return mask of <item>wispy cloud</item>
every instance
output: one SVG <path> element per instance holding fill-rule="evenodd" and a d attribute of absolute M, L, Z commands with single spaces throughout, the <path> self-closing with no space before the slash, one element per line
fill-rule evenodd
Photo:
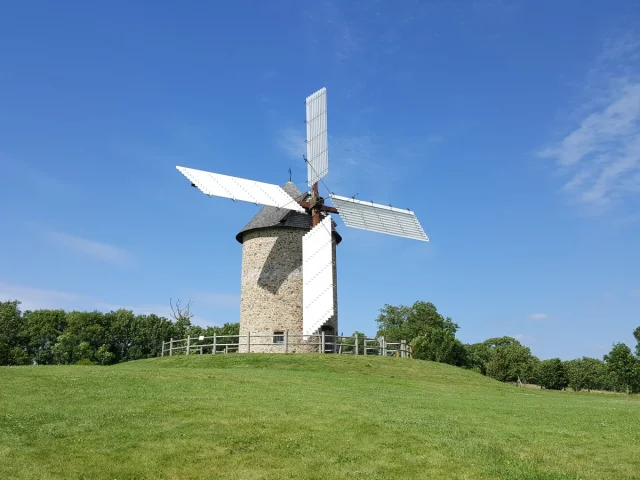
<path fill-rule="evenodd" d="M 358 27 L 355 21 L 350 20 L 339 2 L 326 1 L 315 5 L 304 12 L 308 25 L 307 29 L 310 51 L 317 52 L 327 50 L 326 46 L 330 45 L 330 50 L 338 61 L 343 62 L 362 48 L 362 38 L 358 31 Z M 369 10 L 358 9 L 361 17 Z"/>
<path fill-rule="evenodd" d="M 51 289 L 36 288 L 6 283 L 0 283 L 0 301 L 13 300 L 17 300 L 21 301 L 21 310 L 51 309 L 72 309 L 76 305 L 84 305 L 88 307 L 94 300 L 87 296 L 69 292 Z"/>
<path fill-rule="evenodd" d="M 56 194 L 57 195 L 67 194 L 71 192 L 77 193 L 78 186 L 55 177 L 42 168 L 29 163 L 25 160 L 12 158 L 0 152 L 0 167 L 6 174 L 19 179 L 21 186 L 25 185 L 31 187 L 35 190 L 46 195 Z"/>
<path fill-rule="evenodd" d="M 443 141 L 442 134 L 432 133 L 417 137 L 390 137 L 365 133 L 341 135 L 329 135 L 329 173 L 324 180 L 334 192 L 351 195 L 359 192 L 353 190 L 356 178 L 358 186 L 366 186 L 367 179 L 374 181 L 377 185 L 370 186 L 374 190 L 384 184 L 390 184 L 389 180 L 397 181 L 408 176 L 414 169 L 424 165 L 424 161 L 429 155 L 431 147 Z M 277 138 L 280 149 L 293 160 L 300 161 L 306 152 L 305 129 L 283 128 Z M 388 182 L 378 182 L 382 177 Z"/>
<path fill-rule="evenodd" d="M 472 14 L 474 14 L 477 20 L 494 24 L 514 21 L 517 16 L 523 12 L 524 6 L 522 0 L 476 0 L 472 5 Z"/>
<path fill-rule="evenodd" d="M 19 300 L 21 310 L 54 309 L 62 309 L 66 311 L 92 311 L 96 310 L 104 312 L 121 309 L 131 310 L 136 314 L 154 314 L 165 317 L 170 319 L 172 313 L 168 297 L 166 303 L 123 304 L 107 301 L 99 297 L 52 289 L 33 287 L 0 282 L 0 301 L 13 300 Z M 219 324 L 229 321 L 237 321 L 237 319 L 228 317 L 228 312 L 222 312 L 239 306 L 239 297 L 235 295 L 226 293 L 196 293 L 192 296 L 193 300 L 192 311 L 194 315 L 192 323 L 199 325 L 210 325 Z M 224 318 L 221 322 L 211 321 L 212 316 Z"/>
<path fill-rule="evenodd" d="M 544 320 L 549 318 L 549 316 L 547 314 L 543 313 L 532 313 L 528 315 L 528 318 L 532 320 Z"/>
<path fill-rule="evenodd" d="M 610 350 L 611 346 L 612 345 L 602 344 L 595 344 L 590 346 L 590 350 L 596 353 L 603 355 Z"/>
<path fill-rule="evenodd" d="M 536 337 L 530 335 L 524 334 L 516 334 L 512 336 L 514 338 L 523 344 L 529 344 L 536 343 L 537 341 Z"/>
<path fill-rule="evenodd" d="M 46 237 L 53 242 L 63 247 L 74 251 L 100 260 L 112 264 L 127 266 L 131 265 L 133 261 L 133 256 L 128 252 L 116 246 L 53 230 L 47 230 L 45 233 Z"/>
<path fill-rule="evenodd" d="M 576 109 L 577 123 L 563 138 L 540 151 L 538 156 L 554 160 L 559 173 L 566 178 L 562 190 L 588 214 L 601 214 L 640 193 L 640 67 L 639 62 L 640 44 L 628 37 L 615 42 L 609 42 L 586 77 L 583 97 Z"/>
<path fill-rule="evenodd" d="M 306 131 L 302 128 L 287 127 L 281 130 L 278 139 L 278 144 L 285 154 L 286 154 L 293 159 L 301 161 L 306 152 Z"/>
<path fill-rule="evenodd" d="M 194 302 L 198 302 L 210 307 L 223 308 L 234 308 L 239 307 L 240 301 L 240 295 L 228 293 L 204 292 L 198 292 L 193 295 Z"/>

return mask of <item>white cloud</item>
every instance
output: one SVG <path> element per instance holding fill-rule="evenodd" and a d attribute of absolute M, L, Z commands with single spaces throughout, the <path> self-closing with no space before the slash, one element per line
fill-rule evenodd
<path fill-rule="evenodd" d="M 544 313 L 530 313 L 528 317 L 533 320 L 543 320 L 548 318 L 548 315 Z"/>
<path fill-rule="evenodd" d="M 49 230 L 44 233 L 51 241 L 63 247 L 98 259 L 112 264 L 123 265 L 130 265 L 133 261 L 132 255 L 128 252 L 116 246 L 57 231 Z"/>
<path fill-rule="evenodd" d="M 609 43 L 587 76 L 584 89 L 584 97 L 576 109 L 578 118 L 571 130 L 560 140 L 538 152 L 541 157 L 555 160 L 559 173 L 567 179 L 562 188 L 573 202 L 584 208 L 587 213 L 600 214 L 640 193 L 640 64 L 634 69 L 628 68 L 638 57 L 640 44 L 626 38 L 620 41 Z"/>

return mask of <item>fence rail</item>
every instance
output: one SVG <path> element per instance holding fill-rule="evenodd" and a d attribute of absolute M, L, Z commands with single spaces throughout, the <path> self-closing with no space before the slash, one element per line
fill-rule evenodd
<path fill-rule="evenodd" d="M 272 334 L 218 335 L 209 336 L 189 337 L 185 339 L 172 339 L 162 343 L 161 356 L 201 354 L 260 353 L 323 353 L 386 356 L 395 356 L 405 358 L 412 358 L 412 346 L 405 341 L 388 341 L 384 337 L 372 338 L 357 335 L 351 336 L 332 335 L 322 332 L 312 335 L 293 334 L 286 331 Z"/>

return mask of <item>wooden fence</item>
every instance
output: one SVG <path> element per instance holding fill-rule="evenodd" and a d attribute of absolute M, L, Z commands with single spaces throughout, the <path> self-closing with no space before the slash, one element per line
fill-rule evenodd
<path fill-rule="evenodd" d="M 405 358 L 412 358 L 412 346 L 405 341 L 387 341 L 384 337 L 376 338 L 369 338 L 356 335 L 348 337 L 328 334 L 324 332 L 312 335 L 292 334 L 286 331 L 273 334 L 221 335 L 190 337 L 183 339 L 172 339 L 162 343 L 162 351 L 161 356 L 200 354 L 210 354 L 249 353 L 253 352 L 266 353 L 322 353 L 383 356 L 395 356 Z"/>

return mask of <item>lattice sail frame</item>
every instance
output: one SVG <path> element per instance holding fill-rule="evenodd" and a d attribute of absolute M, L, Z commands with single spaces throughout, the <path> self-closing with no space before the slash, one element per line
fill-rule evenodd
<path fill-rule="evenodd" d="M 389 206 L 354 199 L 333 194 L 329 195 L 345 225 L 354 228 L 378 232 L 401 237 L 414 239 L 429 242 L 428 238 L 414 213 L 409 210 L 405 210 Z"/>
<path fill-rule="evenodd" d="M 333 271 L 333 258 L 332 219 L 328 214 L 319 224 L 303 236 L 302 242 L 303 264 L 303 335 L 307 336 L 313 334 L 335 314 Z"/>
<path fill-rule="evenodd" d="M 327 122 L 327 101 L 326 88 L 323 87 L 306 98 L 306 117 L 307 135 L 306 139 L 307 149 L 307 183 L 310 187 L 324 177 L 328 172 L 328 145 Z"/>
<path fill-rule="evenodd" d="M 305 214 L 305 209 L 281 187 L 277 185 L 194 169 L 180 166 L 175 167 L 184 175 L 200 190 L 207 195 L 225 197 L 234 200 L 238 200 L 292 210 Z"/>

